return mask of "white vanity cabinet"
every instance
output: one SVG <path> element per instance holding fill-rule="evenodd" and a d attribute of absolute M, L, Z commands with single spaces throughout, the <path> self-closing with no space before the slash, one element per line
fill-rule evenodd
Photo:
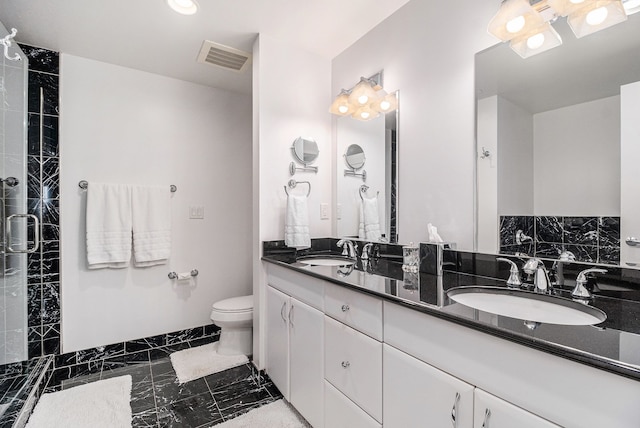
<path fill-rule="evenodd" d="M 318 308 L 322 307 L 322 287 L 309 293 L 308 289 L 301 293 L 302 297 L 316 306 L 314 307 L 298 299 L 296 293 L 297 288 L 288 286 L 288 280 L 291 279 L 302 288 L 304 283 L 300 282 L 305 276 L 289 278 L 284 271 L 284 277 L 278 275 L 268 277 L 273 284 L 291 293 L 291 295 L 271 286 L 267 286 L 266 371 L 283 395 L 309 423 L 316 427 L 324 427 L 324 377 L 323 373 L 324 343 L 324 313 Z"/>
<path fill-rule="evenodd" d="M 437 369 L 405 353 L 385 344 L 383 351 L 383 375 L 384 393 L 383 400 L 384 428 L 418 427 L 422 426 L 468 428 L 473 427 L 474 409 L 474 386 L 464 382 Z M 514 424 L 511 428 L 518 426 Z"/>
<path fill-rule="evenodd" d="M 551 423 L 507 402 L 476 388 L 474 392 L 474 428 L 559 428 L 559 426 Z"/>

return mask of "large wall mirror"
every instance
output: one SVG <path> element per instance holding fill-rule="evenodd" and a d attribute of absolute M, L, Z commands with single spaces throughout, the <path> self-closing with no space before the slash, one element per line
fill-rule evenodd
<path fill-rule="evenodd" d="M 398 234 L 397 228 L 398 140 L 398 109 L 367 121 L 356 120 L 348 116 L 337 118 L 336 133 L 337 137 L 336 200 L 337 205 L 334 210 L 336 214 L 335 235 L 341 237 L 359 238 L 361 227 L 361 210 L 362 204 L 361 194 L 362 184 L 366 185 L 367 190 L 362 192 L 362 197 L 371 199 L 377 198 L 379 224 L 381 235 L 380 241 L 396 243 Z M 364 163 L 355 169 L 352 162 L 356 157 Z M 354 154 L 357 146 L 359 154 Z"/>
<path fill-rule="evenodd" d="M 625 245 L 620 226 L 630 214 L 622 211 L 625 180 L 640 181 L 640 171 L 633 177 L 621 173 L 621 160 L 626 156 L 621 147 L 621 116 L 625 114 L 620 90 L 640 81 L 640 14 L 635 14 L 623 23 L 580 39 L 576 38 L 561 18 L 554 25 L 564 41 L 562 46 L 523 60 L 504 43 L 476 54 L 477 146 L 476 251 L 488 253 L 522 254 L 555 259 L 568 250 L 578 261 L 616 265 L 621 263 L 620 247 Z"/>

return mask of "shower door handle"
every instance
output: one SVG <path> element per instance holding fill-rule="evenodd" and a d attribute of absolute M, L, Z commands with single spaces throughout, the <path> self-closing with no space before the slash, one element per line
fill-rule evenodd
<path fill-rule="evenodd" d="M 40 230 L 38 217 L 32 214 L 12 214 L 6 218 L 5 224 L 6 228 L 5 237 L 7 245 L 7 253 L 34 253 L 39 248 L 40 240 Z M 21 250 L 13 249 L 11 245 L 12 243 L 12 229 L 11 225 L 14 218 L 24 218 L 28 219 L 30 218 L 34 220 L 34 246 L 30 249 Z"/>

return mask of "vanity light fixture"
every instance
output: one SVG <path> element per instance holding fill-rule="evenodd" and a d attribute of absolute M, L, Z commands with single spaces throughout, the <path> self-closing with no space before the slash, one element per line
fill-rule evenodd
<path fill-rule="evenodd" d="M 566 17 L 569 25 L 576 37 L 580 38 L 627 20 L 627 14 L 640 11 L 640 0 L 503 0 L 499 10 L 488 25 L 488 32 L 504 42 L 510 42 L 510 47 L 524 58 L 540 53 L 562 44 L 562 40 L 551 24 L 555 22 L 558 17 Z"/>
<path fill-rule="evenodd" d="M 191 15 L 195 14 L 198 10 L 198 3 L 194 0 L 166 0 L 167 4 L 175 11 L 181 14 L 186 15 Z"/>
<path fill-rule="evenodd" d="M 334 100 L 329 110 L 330 113 L 341 116 L 345 116 L 349 115 L 355 119 L 365 121 L 378 117 L 382 113 L 386 113 L 397 109 L 398 103 L 397 98 L 395 93 L 389 94 L 382 88 L 382 72 L 380 72 L 368 78 L 362 77 L 358 83 L 352 88 L 347 90 L 343 89 Z"/>

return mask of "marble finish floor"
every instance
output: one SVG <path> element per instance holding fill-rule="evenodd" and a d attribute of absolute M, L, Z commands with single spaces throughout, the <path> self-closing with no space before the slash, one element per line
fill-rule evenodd
<path fill-rule="evenodd" d="M 168 357 L 158 360 L 110 369 L 104 367 L 101 372 L 67 380 L 62 383 L 63 390 L 77 385 L 108 378 L 130 374 L 133 380 L 131 404 L 133 415 L 133 428 L 151 427 L 158 428 L 172 427 L 191 428 L 210 427 L 238 416 L 248 411 L 282 398 L 281 394 L 267 376 L 259 374 L 253 366 L 249 363 L 182 384 L 178 384 L 176 374 Z"/>

